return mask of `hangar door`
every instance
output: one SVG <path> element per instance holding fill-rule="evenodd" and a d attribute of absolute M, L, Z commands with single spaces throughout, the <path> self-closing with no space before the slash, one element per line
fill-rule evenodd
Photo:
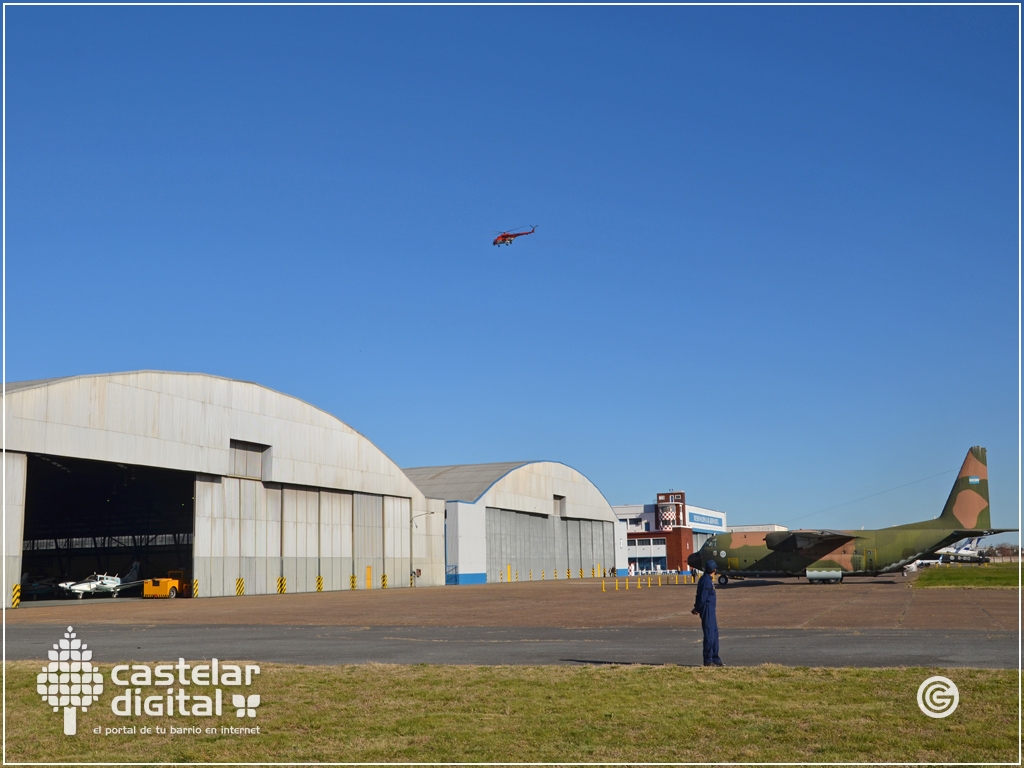
<path fill-rule="evenodd" d="M 514 580 L 517 570 L 520 581 L 556 578 L 579 578 L 581 569 L 585 578 L 589 578 L 592 572 L 598 575 L 606 568 L 614 568 L 614 530 L 611 522 L 565 518 L 487 507 L 485 519 L 485 533 L 487 552 L 487 582 L 507 581 L 510 569 Z"/>
<path fill-rule="evenodd" d="M 194 577 L 198 597 L 213 597 L 240 594 L 268 594 L 276 592 L 278 578 L 282 575 L 281 552 L 281 525 L 283 489 L 257 480 L 199 474 L 195 478 L 196 499 L 194 549 Z M 290 562 L 294 574 L 294 557 Z M 290 542 L 291 547 L 295 546 L 294 537 Z"/>
<path fill-rule="evenodd" d="M 411 499 L 278 484 L 242 478 L 199 475 L 196 479 L 195 575 L 199 597 L 302 592 L 349 590 L 354 576 L 357 589 L 367 589 L 367 568 L 370 568 L 370 588 L 381 589 L 383 575 L 388 575 L 388 588 L 408 586 L 411 561 Z"/>
<path fill-rule="evenodd" d="M 358 590 L 368 588 L 367 580 L 369 579 L 369 588 L 379 587 L 384 564 L 383 515 L 383 497 L 356 493 L 354 497 L 353 536 L 353 553 L 354 573 Z"/>
<path fill-rule="evenodd" d="M 22 600 L 68 597 L 54 590 L 56 582 L 81 580 L 94 573 L 124 576 L 139 561 L 139 578 L 158 577 L 172 570 L 192 571 L 193 547 L 194 474 L 157 468 L 28 453 L 26 464 L 25 517 L 23 540 Z M 126 596 L 134 594 L 131 590 L 121 593 Z"/>

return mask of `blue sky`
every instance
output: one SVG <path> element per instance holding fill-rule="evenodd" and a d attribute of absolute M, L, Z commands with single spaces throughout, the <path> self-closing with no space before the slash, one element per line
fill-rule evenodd
<path fill-rule="evenodd" d="M 316 404 L 365 434 L 402 466 L 540 459 L 563 461 L 589 476 L 613 504 L 649 502 L 661 489 L 685 490 L 689 503 L 727 511 L 730 522 L 871 528 L 936 516 L 969 445 L 988 446 L 994 525 L 1017 527 L 1019 504 L 1019 11 L 1016 6 L 888 7 L 43 7 L 5 7 L 5 373 L 7 381 L 137 369 L 196 371 L 257 382 Z M 499 250 L 493 232 L 535 224 L 537 232 Z"/>

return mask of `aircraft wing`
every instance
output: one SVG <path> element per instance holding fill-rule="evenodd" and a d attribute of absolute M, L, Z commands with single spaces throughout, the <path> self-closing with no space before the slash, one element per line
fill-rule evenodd
<path fill-rule="evenodd" d="M 121 582 L 117 587 L 118 590 L 122 590 L 143 584 L 146 580 L 142 579 L 128 582 Z"/>
<path fill-rule="evenodd" d="M 933 554 L 944 548 L 948 547 L 957 542 L 969 538 L 978 538 L 999 533 L 1014 532 L 1018 529 L 959 529 L 950 531 L 948 535 L 941 541 L 929 548 L 928 552 Z"/>
<path fill-rule="evenodd" d="M 769 549 L 782 551 L 806 549 L 824 543 L 838 544 L 862 537 L 851 532 L 825 529 L 799 530 L 770 532 L 765 536 L 765 543 Z"/>

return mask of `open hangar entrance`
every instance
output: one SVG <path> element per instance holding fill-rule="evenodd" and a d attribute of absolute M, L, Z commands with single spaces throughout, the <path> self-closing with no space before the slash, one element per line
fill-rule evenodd
<path fill-rule="evenodd" d="M 94 573 L 124 576 L 136 561 L 140 563 L 139 579 L 165 576 L 169 570 L 183 570 L 188 578 L 192 574 L 195 474 L 176 470 L 29 453 L 27 457 L 22 565 L 22 600 L 68 597 L 53 587 L 63 581 L 79 581 Z M 141 594 L 141 587 L 121 593 L 128 596 Z"/>

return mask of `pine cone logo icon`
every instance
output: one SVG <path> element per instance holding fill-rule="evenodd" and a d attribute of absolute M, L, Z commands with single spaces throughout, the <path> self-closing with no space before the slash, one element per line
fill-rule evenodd
<path fill-rule="evenodd" d="M 45 702 L 55 711 L 64 706 L 64 735 L 75 735 L 77 731 L 77 710 L 80 706 L 83 712 L 97 700 L 103 690 L 102 675 L 91 663 L 92 653 L 73 631 L 70 625 L 64 636 L 48 653 L 50 662 L 37 677 L 37 691 Z"/>

